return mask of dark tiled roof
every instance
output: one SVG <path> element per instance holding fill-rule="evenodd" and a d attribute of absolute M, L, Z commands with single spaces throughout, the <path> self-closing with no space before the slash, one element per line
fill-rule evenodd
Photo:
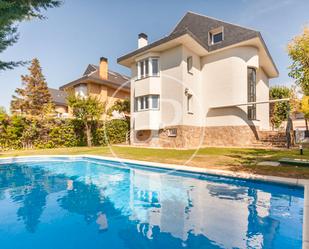
<path fill-rule="evenodd" d="M 62 90 L 70 86 L 74 86 L 74 85 L 82 83 L 86 81 L 91 81 L 92 79 L 95 83 L 104 85 L 108 85 L 116 88 L 121 87 L 124 89 L 129 90 L 130 88 L 130 78 L 122 74 L 109 70 L 108 73 L 108 78 L 106 79 L 101 79 L 99 75 L 99 68 L 97 65 L 89 64 L 86 69 L 82 77 L 60 87 Z"/>
<path fill-rule="evenodd" d="M 65 105 L 66 107 L 67 103 L 66 99 L 67 97 L 67 93 L 63 91 L 51 88 L 49 88 L 49 91 L 50 93 L 54 104 L 63 105 Z"/>
<path fill-rule="evenodd" d="M 151 48 L 155 47 L 169 41 L 177 38 L 185 34 L 187 34 L 191 36 L 192 37 L 204 47 L 206 48 L 202 42 L 190 31 L 187 29 L 185 29 L 178 32 L 175 32 L 169 35 L 148 45 L 134 51 L 117 59 L 117 61 L 118 63 L 123 60 L 129 58 L 142 52 L 146 51 Z"/>
<path fill-rule="evenodd" d="M 172 34 L 181 32 L 186 29 L 192 32 L 195 36 L 199 38 L 207 49 L 208 51 L 212 51 L 228 46 L 244 41 L 254 38 L 259 36 L 259 32 L 251 29 L 246 28 L 236 25 L 221 21 L 216 19 L 201 15 L 190 12 L 188 12 L 182 19 L 171 33 Z M 220 43 L 209 46 L 209 32 L 212 30 L 223 27 L 224 31 L 224 40 Z"/>
<path fill-rule="evenodd" d="M 84 75 L 84 76 L 89 74 L 96 70 L 97 70 L 98 67 L 94 65 L 90 64 L 89 64 L 86 69 L 83 75 Z"/>
<path fill-rule="evenodd" d="M 267 53 L 271 60 L 272 60 L 271 56 L 260 33 L 260 32 L 233 24 L 198 14 L 190 12 L 188 12 L 180 21 L 172 32 L 168 36 L 146 46 L 136 50 L 128 54 L 121 57 L 116 60 L 119 62 L 126 59 L 171 40 L 172 40 L 184 34 L 188 34 L 201 44 L 206 50 L 210 52 L 219 49 L 244 41 L 249 40 L 253 38 L 260 38 Z M 208 40 L 209 32 L 212 30 L 223 27 L 224 33 L 224 40 L 218 44 L 210 45 Z M 274 65 L 275 66 L 274 62 L 272 61 Z"/>

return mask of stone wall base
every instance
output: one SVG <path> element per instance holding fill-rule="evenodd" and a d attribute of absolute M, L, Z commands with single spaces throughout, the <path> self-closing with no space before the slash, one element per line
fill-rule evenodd
<path fill-rule="evenodd" d="M 137 146 L 157 147 L 172 148 L 196 148 L 206 146 L 233 146 L 248 147 L 256 145 L 259 141 L 259 131 L 258 127 L 252 126 L 224 126 L 208 127 L 186 126 L 173 126 L 157 131 L 144 130 L 144 131 L 132 132 L 131 143 Z M 177 129 L 177 135 L 171 134 L 170 129 Z"/>

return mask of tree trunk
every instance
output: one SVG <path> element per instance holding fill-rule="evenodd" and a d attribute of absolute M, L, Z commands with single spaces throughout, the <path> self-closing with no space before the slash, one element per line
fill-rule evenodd
<path fill-rule="evenodd" d="M 309 136 L 308 124 L 308 120 L 309 119 L 305 118 L 306 131 L 305 132 L 305 138 L 308 138 Z"/>
<path fill-rule="evenodd" d="M 90 147 L 92 146 L 92 141 L 91 132 L 91 128 L 88 123 L 89 122 L 85 122 L 85 127 L 87 142 L 87 146 Z"/>

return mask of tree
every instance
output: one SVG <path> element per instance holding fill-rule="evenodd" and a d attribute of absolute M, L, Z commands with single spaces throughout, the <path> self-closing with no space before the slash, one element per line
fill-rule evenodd
<path fill-rule="evenodd" d="M 30 68 L 29 66 L 30 75 L 21 76 L 22 83 L 24 87 L 22 88 L 17 88 L 15 91 L 17 96 L 13 95 L 13 99 L 11 102 L 11 109 L 12 113 L 18 113 L 35 116 L 43 116 L 50 111 L 52 104 L 52 100 L 51 95 L 48 89 L 47 84 L 44 77 L 42 73 L 42 69 L 40 66 L 39 59 L 33 59 Z"/>
<path fill-rule="evenodd" d="M 303 112 L 306 125 L 306 130 L 308 133 L 308 127 L 309 111 L 309 96 L 305 96 L 302 98 L 301 105 L 301 111 Z"/>
<path fill-rule="evenodd" d="M 288 110 L 290 109 L 290 103 L 288 101 L 284 101 L 280 102 L 270 103 L 270 121 L 272 125 L 273 128 L 279 128 L 283 121 L 288 119 L 287 118 L 288 114 Z M 270 99 L 273 100 L 278 99 L 289 98 L 291 93 L 290 89 L 286 87 L 282 86 L 275 86 L 270 88 Z"/>
<path fill-rule="evenodd" d="M 0 106 L 0 115 L 6 115 L 6 111 L 4 107 Z"/>
<path fill-rule="evenodd" d="M 112 107 L 109 108 L 107 112 L 109 116 L 110 115 L 111 116 L 113 111 L 118 111 L 120 113 L 129 114 L 130 112 L 130 101 L 129 99 L 125 99 L 123 100 L 117 100 Z"/>
<path fill-rule="evenodd" d="M 85 129 L 85 133 L 87 140 L 87 144 L 90 148 L 92 145 L 92 125 L 93 121 L 98 121 L 101 116 L 103 112 L 104 107 L 98 99 L 90 96 L 86 98 L 79 97 L 81 96 L 70 95 L 68 98 L 68 104 L 69 106 L 72 110 L 74 117 L 80 120 L 84 123 Z"/>
<path fill-rule="evenodd" d="M 16 23 L 27 19 L 36 18 L 43 19 L 44 17 L 41 13 L 42 10 L 47 10 L 48 8 L 52 8 L 60 6 L 61 1 L 57 0 L 1 0 L 0 3 L 0 53 L 4 51 L 7 47 L 11 46 L 16 43 L 19 37 L 17 32 L 17 28 Z M 24 64 L 22 61 L 16 62 L 11 61 L 9 62 L 5 62 L 0 60 L 0 70 L 11 69 L 15 67 Z"/>
<path fill-rule="evenodd" d="M 296 84 L 300 86 L 304 94 L 307 96 L 309 95 L 309 28 L 307 27 L 303 29 L 303 33 L 297 36 L 289 43 L 288 48 L 288 53 L 293 62 L 291 66 L 289 67 L 290 69 L 289 76 L 295 79 L 296 80 Z"/>

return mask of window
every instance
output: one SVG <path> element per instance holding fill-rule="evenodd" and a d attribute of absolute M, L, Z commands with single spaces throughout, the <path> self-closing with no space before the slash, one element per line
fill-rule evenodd
<path fill-rule="evenodd" d="M 176 137 L 177 135 L 177 128 L 169 128 L 168 130 L 167 128 L 167 133 L 168 137 Z"/>
<path fill-rule="evenodd" d="M 254 68 L 249 68 L 248 67 L 247 72 L 248 96 L 248 102 L 256 102 L 256 69 Z M 256 104 L 252 104 L 254 105 L 248 106 L 247 114 L 249 120 L 256 120 Z"/>
<path fill-rule="evenodd" d="M 159 63 L 158 58 L 152 58 L 152 76 L 158 76 L 159 74 Z"/>
<path fill-rule="evenodd" d="M 75 95 L 79 97 L 84 98 L 88 95 L 88 91 L 87 86 L 86 84 L 79 84 L 81 85 L 77 85 L 75 88 Z"/>
<path fill-rule="evenodd" d="M 159 76 L 159 59 L 156 57 L 152 57 L 145 59 L 138 62 L 137 65 L 137 79 L 140 79 L 151 76 Z"/>
<path fill-rule="evenodd" d="M 145 65 L 145 77 L 148 77 L 149 75 L 149 61 L 147 58 L 144 63 Z"/>
<path fill-rule="evenodd" d="M 192 109 L 193 103 L 193 95 L 192 94 L 188 94 L 187 97 L 187 111 L 190 115 L 191 114 L 193 113 Z"/>
<path fill-rule="evenodd" d="M 221 31 L 220 33 L 214 34 L 213 35 L 213 44 L 220 42 L 223 40 L 223 34 Z"/>
<path fill-rule="evenodd" d="M 159 107 L 159 95 L 152 95 L 151 100 L 152 98 L 152 108 L 154 109 L 158 109 Z"/>
<path fill-rule="evenodd" d="M 146 96 L 135 97 L 134 105 L 135 103 L 134 109 L 135 111 L 152 110 L 158 110 L 159 108 L 159 95 L 144 95 Z"/>
<path fill-rule="evenodd" d="M 191 74 L 193 73 L 193 61 L 192 56 L 188 56 L 190 57 L 187 57 L 187 72 Z"/>
<path fill-rule="evenodd" d="M 223 41 L 224 37 L 223 32 L 223 27 L 220 28 L 216 29 L 215 29 L 209 32 L 209 44 L 212 45 L 213 45 L 222 41 Z"/>

